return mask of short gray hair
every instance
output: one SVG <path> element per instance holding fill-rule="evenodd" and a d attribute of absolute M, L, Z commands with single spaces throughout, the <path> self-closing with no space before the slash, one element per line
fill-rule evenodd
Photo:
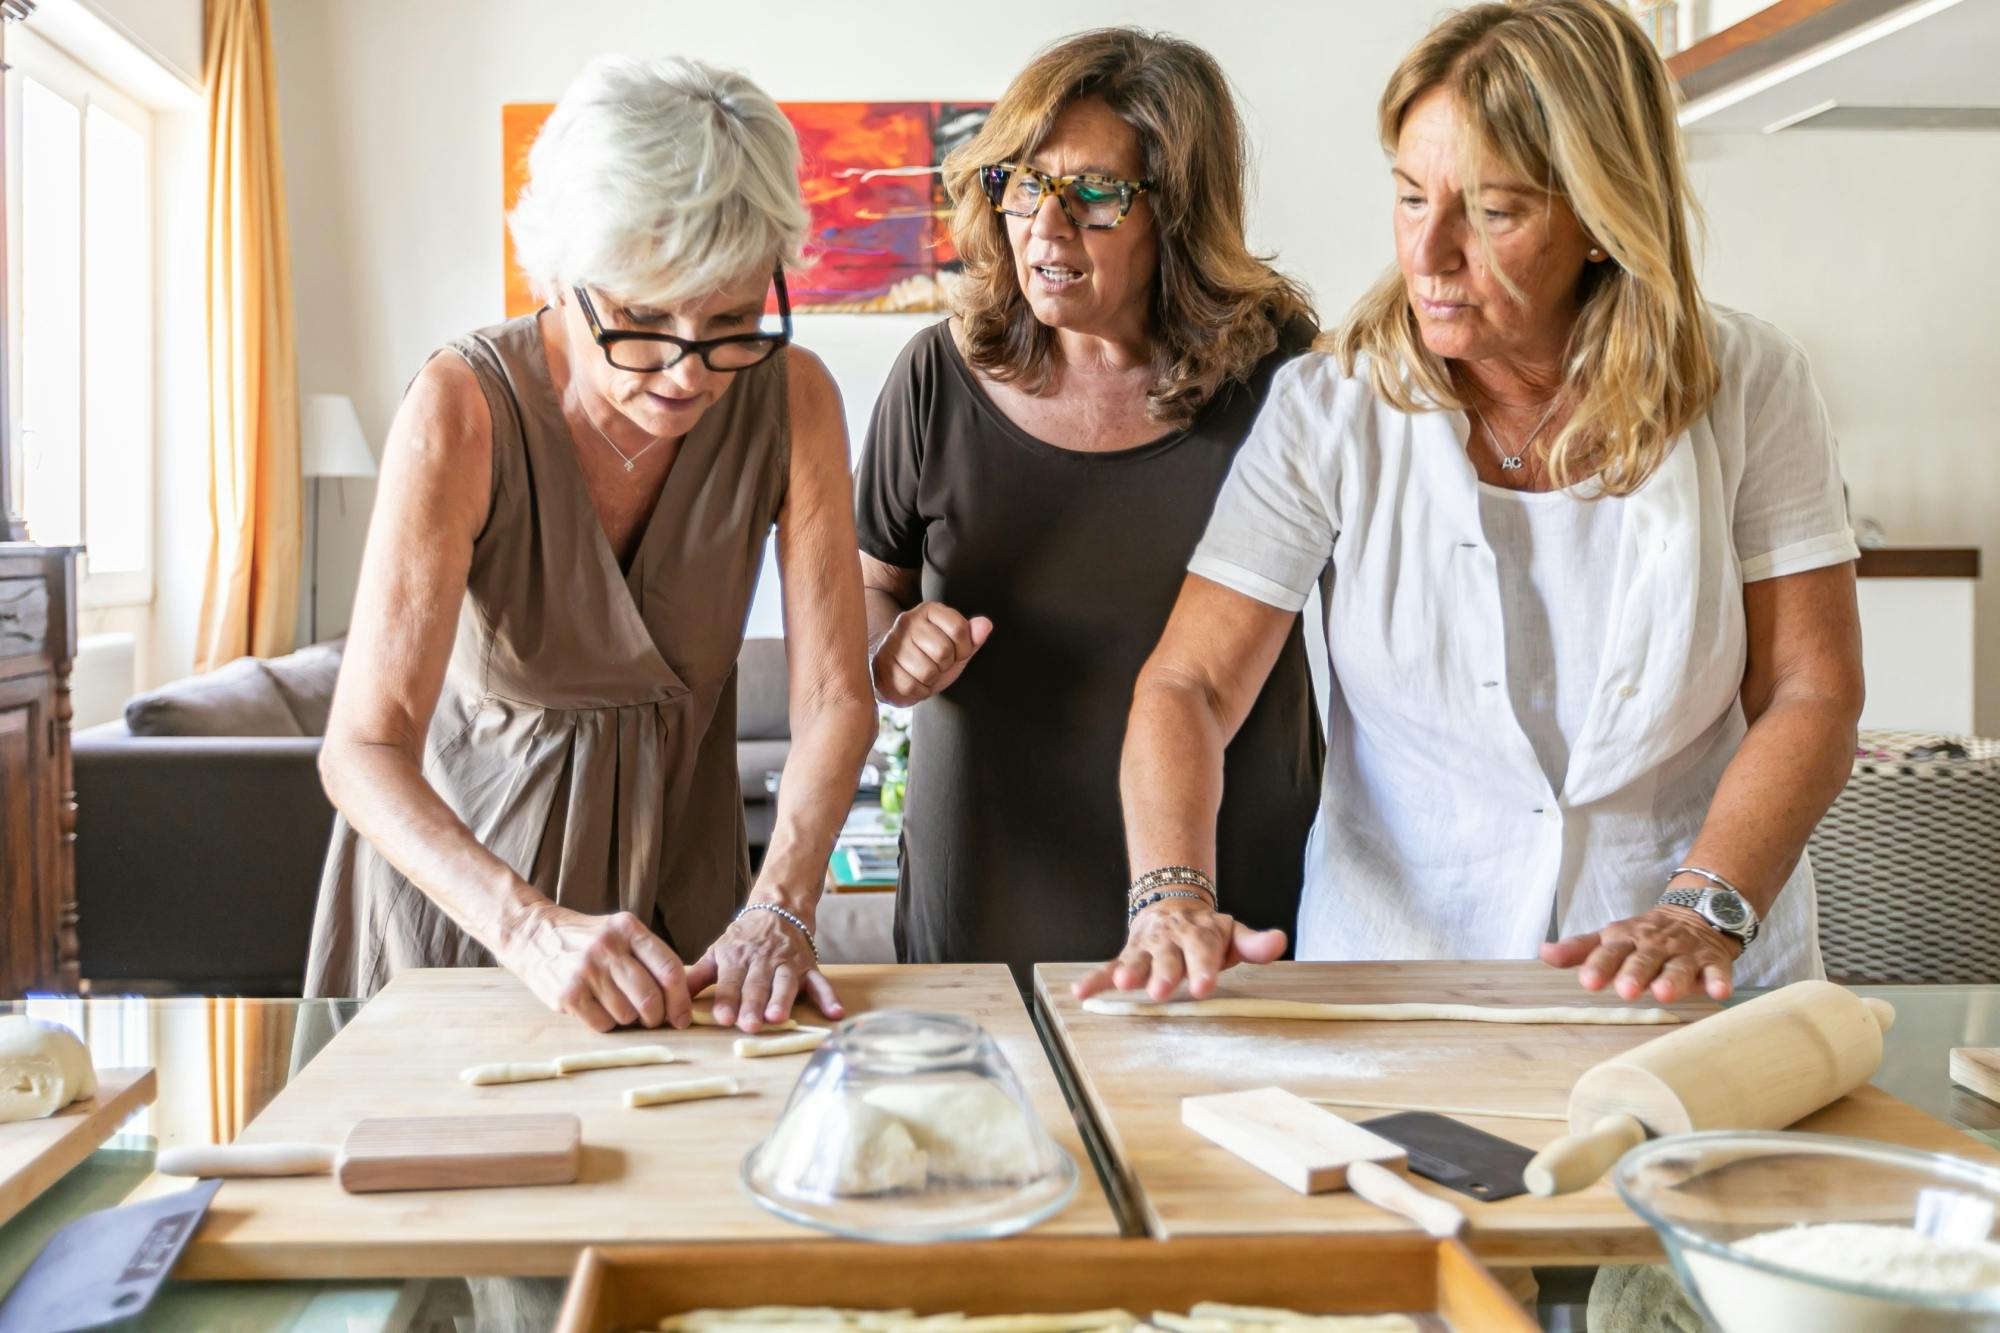
<path fill-rule="evenodd" d="M 810 222 L 798 185 L 799 150 L 795 131 L 774 102 L 746 76 L 681 57 L 602 56 L 592 61 L 567 89 L 540 132 L 528 156 L 528 180 L 509 219 L 519 265 L 544 300 L 572 286 L 593 286 L 636 304 L 669 305 L 707 295 L 776 262 L 798 267 Z"/>

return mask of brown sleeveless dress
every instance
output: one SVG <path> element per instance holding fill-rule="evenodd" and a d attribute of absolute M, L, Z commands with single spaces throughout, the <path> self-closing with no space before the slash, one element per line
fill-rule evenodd
<path fill-rule="evenodd" d="M 494 431 L 490 514 L 475 544 L 452 657 L 428 734 L 423 775 L 482 844 L 558 904 L 586 913 L 634 912 L 691 962 L 719 934 L 749 891 L 750 874 L 736 757 L 736 662 L 767 539 L 786 495 L 790 438 L 785 354 L 743 372 L 685 438 L 627 572 L 621 571 L 588 495 L 550 375 L 537 317 L 525 316 L 456 340 L 447 346 L 469 364 L 484 391 Z M 491 966 L 495 960 L 340 818 L 336 822 L 321 886 L 305 987 L 307 996 L 368 996 L 404 967 Z"/>

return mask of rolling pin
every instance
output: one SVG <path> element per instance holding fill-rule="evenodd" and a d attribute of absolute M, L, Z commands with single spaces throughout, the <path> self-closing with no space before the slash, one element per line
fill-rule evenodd
<path fill-rule="evenodd" d="M 1529 1190 L 1543 1196 L 1569 1193 L 1592 1185 L 1626 1152 L 1648 1136 L 1703 1130 L 1783 1129 L 1870 1081 L 1881 1064 L 1884 1034 L 1894 1022 L 1894 1008 L 1880 999 L 1859 997 L 1840 985 L 1814 980 L 1794 983 L 1643 1044 L 1588 1069 L 1574 1084 L 1568 1106 L 1569 1134 L 1544 1148 L 1523 1171 Z"/>

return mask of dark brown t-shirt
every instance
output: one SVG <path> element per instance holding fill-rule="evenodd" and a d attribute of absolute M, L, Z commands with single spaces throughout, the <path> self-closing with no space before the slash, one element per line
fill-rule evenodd
<path fill-rule="evenodd" d="M 1021 978 L 1033 962 L 1109 959 L 1123 946 L 1128 868 L 1118 787 L 1119 760 L 1137 674 L 1160 637 L 1217 494 L 1279 364 L 1306 348 L 1310 327 L 1292 328 L 1249 380 L 1221 390 L 1191 426 L 1139 447 L 1110 452 L 1067 451 L 1031 436 L 1003 416 L 962 358 L 945 322 L 921 332 L 902 353 L 877 402 L 860 470 L 856 516 L 861 550 L 888 564 L 921 571 L 921 597 L 994 622 L 991 637 L 946 692 L 917 706 L 914 718 L 895 930 L 899 957 L 908 962 L 1009 962 Z M 1227 752 L 1217 868 L 1225 909 L 1256 926 L 1294 927 L 1306 841 L 1319 801 L 1324 746 L 1314 710 L 1301 625 L 1295 624 L 1262 693 Z"/>

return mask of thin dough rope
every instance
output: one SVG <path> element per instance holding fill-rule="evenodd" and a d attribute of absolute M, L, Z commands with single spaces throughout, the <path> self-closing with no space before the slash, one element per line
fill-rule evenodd
<path fill-rule="evenodd" d="M 1237 1018 L 1372 1022 L 1415 1021 L 1459 1021 L 1510 1024 L 1589 1025 L 1670 1025 L 1683 1021 L 1666 1009 L 1602 1006 L 1542 1007 L 1511 1007 L 1445 1003 L 1384 1003 L 1338 1004 L 1262 998 L 1226 998 L 1156 1002 L 1093 996 L 1081 1002 L 1083 1010 L 1098 1015 L 1183 1018 Z"/>

